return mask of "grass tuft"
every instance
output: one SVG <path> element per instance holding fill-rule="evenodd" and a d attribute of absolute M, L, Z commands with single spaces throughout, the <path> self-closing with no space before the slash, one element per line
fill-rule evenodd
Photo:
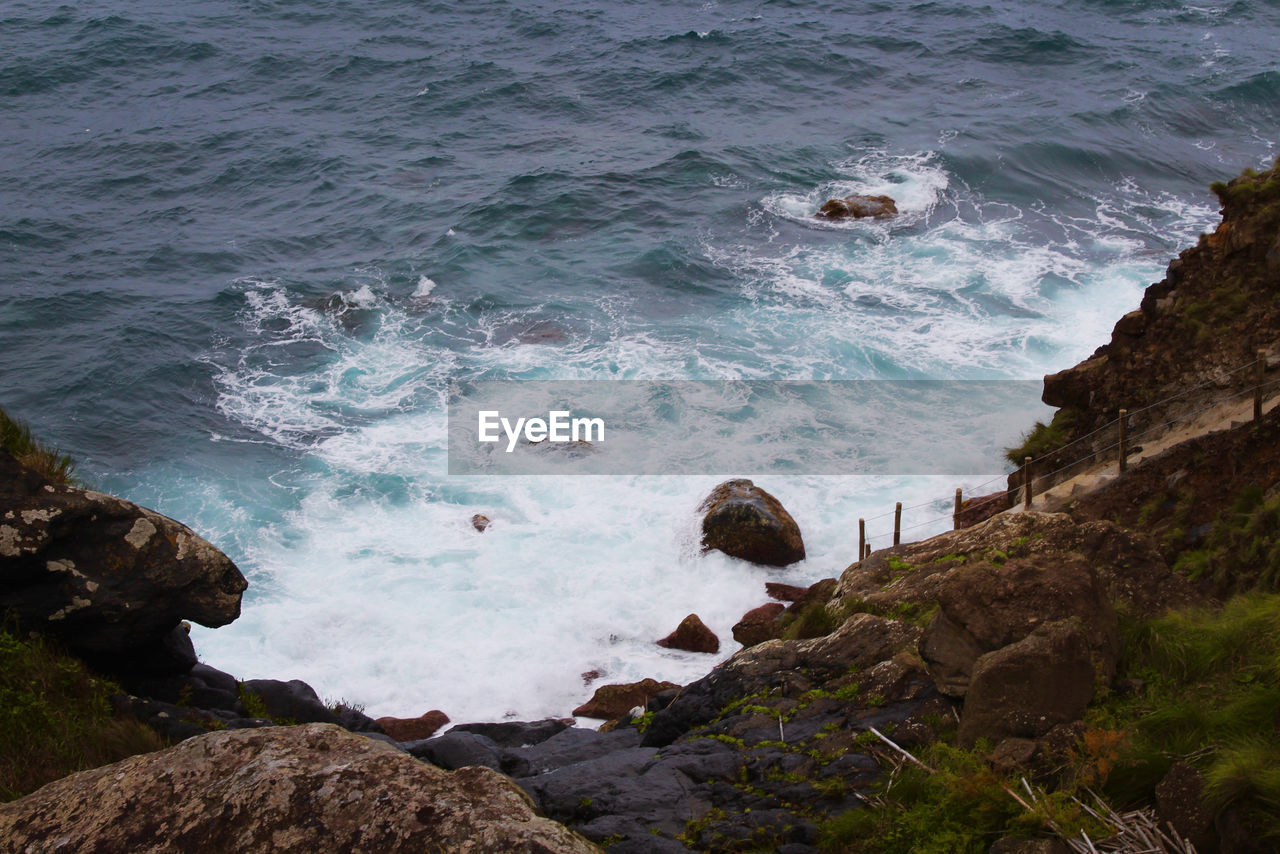
<path fill-rule="evenodd" d="M 0 409 L 0 445 L 10 452 L 21 464 L 36 471 L 54 483 L 65 485 L 76 483 L 73 475 L 74 463 L 70 457 L 42 443 L 33 437 L 29 428 L 25 423 L 15 419 Z"/>

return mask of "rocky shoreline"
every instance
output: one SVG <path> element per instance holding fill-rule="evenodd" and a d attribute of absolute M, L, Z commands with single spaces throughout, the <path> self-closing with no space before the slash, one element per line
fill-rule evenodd
<path fill-rule="evenodd" d="M 574 726 L 572 719 L 455 725 L 439 736 L 445 713 L 380 722 L 347 705 L 328 707 L 305 682 L 239 679 L 198 662 L 183 620 L 217 627 L 237 617 L 245 581 L 231 561 L 183 525 L 128 502 L 51 480 L 0 448 L 0 604 L 23 631 L 40 631 L 122 686 L 114 711 L 146 723 L 175 746 L 69 776 L 0 808 L 0 838 L 25 851 L 286 851 L 324 847 L 357 851 L 778 851 L 1066 851 L 1068 837 L 1116 835 L 1122 830 L 1078 807 L 1096 788 L 1203 851 L 1266 852 L 1280 822 L 1266 786 L 1251 779 L 1222 796 L 1221 742 L 1176 741 L 1147 757 L 1138 750 L 1171 696 L 1209 694 L 1213 676 L 1162 671 L 1150 633 L 1166 613 L 1229 607 L 1228 597 L 1280 588 L 1280 546 L 1271 508 L 1280 513 L 1280 411 L 1170 448 L 1101 488 L 1042 511 L 967 515 L 960 530 L 872 553 L 810 589 L 768 586 L 769 598 L 733 629 L 742 648 L 694 683 L 606 686 L 575 712 L 609 719 L 598 731 Z M 1258 352 L 1280 353 L 1280 169 L 1214 186 L 1224 206 L 1222 226 L 1181 255 L 1093 358 L 1046 379 L 1045 401 L 1061 407 L 1060 417 L 1031 436 L 1048 458 L 1115 416 L 1112 409 L 1164 399 L 1182 389 L 1232 391 L 1246 380 L 1226 369 Z M 777 500 L 745 481 L 729 481 L 702 504 L 704 545 L 762 565 L 784 566 L 805 556 L 800 528 Z M 720 643 L 692 614 L 664 643 L 714 654 Z M 1275 686 L 1276 673 L 1255 673 L 1234 659 L 1253 685 Z M 1151 422 L 1178 412 L 1166 406 L 1145 416 Z M 1182 411 L 1204 402 L 1188 393 Z"/>

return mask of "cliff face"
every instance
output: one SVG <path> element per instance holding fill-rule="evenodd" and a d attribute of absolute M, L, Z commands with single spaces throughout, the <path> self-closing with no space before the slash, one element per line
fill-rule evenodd
<path fill-rule="evenodd" d="M 1079 365 L 1045 378 L 1043 402 L 1063 409 L 1057 420 L 1064 441 L 1076 440 L 1115 418 L 1120 408 L 1135 412 L 1177 394 L 1178 400 L 1135 414 L 1132 429 L 1169 420 L 1254 383 L 1252 363 L 1261 349 L 1274 361 L 1280 353 L 1276 336 L 1280 325 L 1280 169 L 1279 165 L 1261 174 L 1248 171 L 1228 183 L 1212 186 L 1223 207 L 1220 226 L 1170 263 L 1165 279 L 1148 287 L 1139 308 L 1117 321 L 1110 341 Z M 1109 444 L 1114 436 L 1101 436 L 1092 444 Z"/>

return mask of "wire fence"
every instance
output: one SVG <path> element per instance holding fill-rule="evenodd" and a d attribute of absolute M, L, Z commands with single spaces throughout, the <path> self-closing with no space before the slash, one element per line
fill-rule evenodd
<path fill-rule="evenodd" d="M 1075 475 L 1067 472 L 1104 460 L 1114 460 L 1121 475 L 1125 472 L 1128 457 L 1142 450 L 1136 441 L 1165 431 L 1179 423 L 1192 420 L 1233 400 L 1252 395 L 1254 400 L 1253 419 L 1260 418 L 1265 398 L 1280 389 L 1280 378 L 1265 380 L 1266 356 L 1260 350 L 1257 357 L 1227 372 L 1134 410 L 1121 410 L 1119 415 L 1088 433 L 1034 458 L 1027 458 L 1019 469 L 968 488 L 970 494 L 982 496 L 962 503 L 962 489 L 956 489 L 954 495 L 904 507 L 898 502 L 891 511 L 859 519 L 859 560 L 870 553 L 872 540 L 883 541 L 890 538 L 893 545 L 899 545 L 903 534 L 926 527 L 936 528 L 950 518 L 954 529 L 961 527 L 964 518 L 983 519 L 1010 506 L 1012 487 L 983 496 L 981 492 L 997 483 L 1008 483 L 1016 475 L 1021 475 L 1021 483 L 1016 488 L 1022 495 L 1024 507 L 1030 507 L 1034 496 Z M 1229 383 L 1231 377 L 1250 369 L 1255 371 L 1254 381 L 1246 386 L 1171 419 L 1157 421 L 1132 434 L 1127 433 L 1127 426 L 1140 416 L 1207 388 Z M 1060 461 L 1064 452 L 1103 434 L 1110 430 L 1115 439 L 1049 471 L 1037 471 L 1047 461 Z M 901 523 L 903 513 L 933 507 L 939 514 L 904 527 Z M 868 533 L 867 524 L 891 518 L 893 527 L 880 526 L 874 535 Z M 950 514 L 942 513 L 948 502 L 953 502 Z"/>

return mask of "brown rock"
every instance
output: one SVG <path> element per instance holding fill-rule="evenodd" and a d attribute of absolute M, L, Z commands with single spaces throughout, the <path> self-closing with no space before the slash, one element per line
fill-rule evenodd
<path fill-rule="evenodd" d="M 855 194 L 839 199 L 831 199 L 824 203 L 815 216 L 828 219 L 861 218 L 873 217 L 878 218 L 885 218 L 894 216 L 898 213 L 895 200 L 886 195 L 871 196 Z"/>
<path fill-rule="evenodd" d="M 981 737 L 997 741 L 1009 737 L 1034 738 L 1045 734 L 1056 725 L 1078 720 L 1093 697 L 1096 676 L 1086 635 L 1076 620 L 1063 620 L 1041 627 L 1024 639 L 981 657 L 975 665 L 971 684 L 966 695 L 958 735 L 961 744 L 968 747 Z"/>
<path fill-rule="evenodd" d="M 988 854 L 1071 854 L 1072 849 L 1058 838 L 1047 838 L 1008 837 L 994 843 L 990 849 Z"/>
<path fill-rule="evenodd" d="M 762 605 L 747 612 L 732 628 L 733 638 L 745 647 L 749 647 L 771 639 L 780 637 L 784 629 L 778 619 L 787 608 L 781 604 L 776 602 Z"/>
<path fill-rule="evenodd" d="M 978 524 L 1007 509 L 1011 506 L 1011 495 L 1004 490 L 997 492 L 962 500 L 961 510 L 956 521 L 958 528 L 968 528 Z"/>
<path fill-rule="evenodd" d="M 9 850 L 36 851 L 73 850 L 82 854 L 171 854 L 290 854 L 301 851 L 405 852 L 418 851 L 530 852 L 598 853 L 598 848 L 563 826 L 535 815 L 526 795 L 506 777 L 479 766 L 448 773 L 385 744 L 322 723 L 302 726 L 224 731 L 191 738 L 177 746 L 63 778 L 12 804 L 0 805 L 0 835 Z"/>
<path fill-rule="evenodd" d="M 796 602 L 804 598 L 809 588 L 773 582 L 766 582 L 765 587 L 767 595 L 774 599 L 786 602 Z"/>
<path fill-rule="evenodd" d="M 477 531 L 483 533 L 492 523 L 490 519 L 486 516 L 481 514 L 475 514 L 471 519 L 471 526 Z"/>
<path fill-rule="evenodd" d="M 719 639 L 701 620 L 696 614 L 689 614 L 679 625 L 676 630 L 656 643 L 663 647 L 703 653 L 718 653 L 720 646 Z"/>
<path fill-rule="evenodd" d="M 384 733 L 397 741 L 405 742 L 429 738 L 450 721 L 449 717 L 443 712 L 439 710 L 431 710 L 416 718 L 408 719 L 392 717 L 382 717 L 377 719 L 377 723 L 382 726 Z"/>
<path fill-rule="evenodd" d="M 988 757 L 988 761 L 998 770 L 1006 773 L 1019 769 L 1026 769 L 1035 755 L 1038 748 L 1037 742 L 1031 739 L 1017 738 L 1006 738 L 998 744 Z"/>
<path fill-rule="evenodd" d="M 647 678 L 639 682 L 605 685 L 597 689 L 589 701 L 573 710 L 573 716 L 609 720 L 621 717 L 637 706 L 643 707 L 660 692 L 681 687 L 674 683 Z"/>
<path fill-rule="evenodd" d="M 697 509 L 705 514 L 702 523 L 702 546 L 704 550 L 716 549 L 734 557 L 770 566 L 785 566 L 805 558 L 805 549 L 799 528 L 791 516 L 774 496 L 745 479 L 725 481 L 715 488 Z"/>

